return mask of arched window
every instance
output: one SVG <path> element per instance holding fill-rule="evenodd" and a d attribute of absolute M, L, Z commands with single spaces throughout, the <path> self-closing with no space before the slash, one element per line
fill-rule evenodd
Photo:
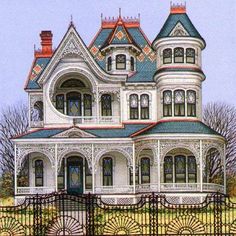
<path fill-rule="evenodd" d="M 118 54 L 117 56 L 116 54 L 116 69 L 121 70 L 125 70 L 126 68 L 126 55 L 122 54 Z"/>
<path fill-rule="evenodd" d="M 64 113 L 64 95 L 62 94 L 60 94 L 56 96 L 56 108 L 59 112 Z"/>
<path fill-rule="evenodd" d="M 142 94 L 140 98 L 141 106 L 141 119 L 149 119 L 149 95 L 145 94 Z"/>
<path fill-rule="evenodd" d="M 90 169 L 89 169 L 87 160 L 85 160 L 85 189 L 92 189 L 92 175 Z"/>
<path fill-rule="evenodd" d="M 183 90 L 178 90 L 174 91 L 174 112 L 175 116 L 184 116 L 185 114 L 185 91 Z"/>
<path fill-rule="evenodd" d="M 188 159 L 188 165 L 187 163 L 188 171 L 188 183 L 196 183 L 197 181 L 197 171 L 196 160 L 194 156 L 189 156 Z"/>
<path fill-rule="evenodd" d="M 167 183 L 173 183 L 173 160 L 172 156 L 166 156 L 164 159 L 164 182 Z"/>
<path fill-rule="evenodd" d="M 187 48 L 186 51 L 186 61 L 187 63 L 191 63 L 194 64 L 195 62 L 195 50 L 192 48 Z"/>
<path fill-rule="evenodd" d="M 179 47 L 177 48 L 175 48 L 174 51 L 174 62 L 177 63 L 183 63 L 184 61 L 184 49 Z"/>
<path fill-rule="evenodd" d="M 84 94 L 83 99 L 84 112 L 84 116 L 92 116 L 92 96 L 89 94 Z"/>
<path fill-rule="evenodd" d="M 76 92 L 71 92 L 66 95 L 67 99 L 67 114 L 70 116 L 81 116 L 81 94 Z"/>
<path fill-rule="evenodd" d="M 163 52 L 163 63 L 166 64 L 172 63 L 172 49 L 170 48 L 166 48 L 168 49 L 164 49 Z"/>
<path fill-rule="evenodd" d="M 106 158 L 103 158 L 103 164 L 102 162 L 103 170 L 103 186 L 112 186 L 113 184 L 113 167 L 112 158 L 108 157 L 104 157 Z"/>
<path fill-rule="evenodd" d="M 101 97 L 101 104 L 102 116 L 112 116 L 112 102 L 111 95 L 107 94 L 103 94 Z"/>
<path fill-rule="evenodd" d="M 131 57 L 130 60 L 130 67 L 131 71 L 134 71 L 134 57 Z"/>
<path fill-rule="evenodd" d="M 196 116 L 196 92 L 192 90 L 188 90 L 187 93 L 187 115 L 190 116 Z"/>
<path fill-rule="evenodd" d="M 35 185 L 36 187 L 40 187 L 44 185 L 44 168 L 43 161 L 41 160 L 35 160 Z"/>
<path fill-rule="evenodd" d="M 86 87 L 85 85 L 81 80 L 77 79 L 70 79 L 66 80 L 66 81 L 62 83 L 61 88 L 82 88 Z"/>
<path fill-rule="evenodd" d="M 150 159 L 148 158 L 141 158 L 141 184 L 146 184 L 150 183 Z"/>
<path fill-rule="evenodd" d="M 181 155 L 177 156 L 175 156 L 175 182 L 178 183 L 185 183 L 186 181 L 186 157 Z"/>
<path fill-rule="evenodd" d="M 163 116 L 165 117 L 172 116 L 172 91 L 166 90 L 168 91 L 164 91 L 163 94 Z"/>
<path fill-rule="evenodd" d="M 110 71 L 111 71 L 112 67 L 112 58 L 110 57 L 108 57 L 107 62 L 107 70 Z"/>
<path fill-rule="evenodd" d="M 130 108 L 130 119 L 138 119 L 139 117 L 139 111 L 138 107 L 139 107 L 138 99 L 138 95 L 136 94 L 131 94 L 129 98 Z"/>

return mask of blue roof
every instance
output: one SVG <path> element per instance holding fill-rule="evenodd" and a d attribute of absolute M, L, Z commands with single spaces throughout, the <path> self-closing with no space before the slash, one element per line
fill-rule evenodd
<path fill-rule="evenodd" d="M 66 130 L 64 129 L 43 129 L 35 131 L 34 131 L 27 134 L 24 134 L 18 138 L 25 138 L 29 139 L 34 138 L 48 138 L 55 135 L 60 133 Z"/>
<path fill-rule="evenodd" d="M 170 14 L 167 19 L 159 33 L 155 39 L 154 42 L 159 39 L 161 38 L 168 37 L 176 25 L 180 22 L 185 29 L 191 37 L 193 37 L 201 39 L 205 44 L 205 41 L 197 30 L 192 23 L 190 19 L 186 13 L 181 13 L 183 14 Z M 184 37 L 186 37 L 185 35 Z"/>

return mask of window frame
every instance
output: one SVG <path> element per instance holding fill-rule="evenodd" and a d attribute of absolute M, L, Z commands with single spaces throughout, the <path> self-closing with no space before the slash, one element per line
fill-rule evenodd
<path fill-rule="evenodd" d="M 185 110 L 186 112 L 185 105 L 186 98 L 185 94 L 185 90 L 181 89 L 178 89 L 174 91 L 174 116 L 179 117 L 184 117 L 185 115 Z M 184 98 L 183 102 L 179 103 L 176 102 L 176 93 L 179 92 L 181 92 L 179 91 L 183 92 L 184 97 L 183 100 Z M 180 111 L 180 115 L 179 113 L 178 115 L 176 111 L 177 107 L 179 107 L 178 110 Z M 183 110 L 183 114 L 181 114 L 181 106 Z"/>
<path fill-rule="evenodd" d="M 172 102 L 173 97 L 173 94 L 171 90 L 164 90 L 163 93 L 163 117 L 171 117 L 173 112 L 172 109 L 173 100 Z M 166 93 L 170 93 L 171 97 L 170 96 L 171 102 L 170 104 L 165 103 L 165 95 Z M 168 113 L 166 116 L 165 112 L 165 108 L 167 109 Z M 170 110 L 170 115 L 169 113 Z"/>
<path fill-rule="evenodd" d="M 143 94 L 141 94 L 140 99 L 140 115 L 142 120 L 146 120 L 150 119 L 150 102 L 149 95 L 145 93 Z M 142 101 L 146 95 L 148 102 L 148 103 L 147 107 L 144 107 L 142 103 Z M 147 116 L 144 115 L 147 114 Z"/>
<path fill-rule="evenodd" d="M 66 94 L 67 112 L 67 115 L 70 116 L 82 116 L 82 94 L 79 92 L 72 91 Z M 74 101 L 78 101 L 79 105 L 78 103 L 79 107 L 78 105 L 78 115 L 69 115 L 69 107 L 70 109 L 69 102 L 74 100 Z M 71 94 L 77 94 L 75 97 L 75 95 L 70 97 Z M 76 98 L 78 99 L 75 99 Z"/>
<path fill-rule="evenodd" d="M 138 120 L 139 118 L 139 98 L 138 94 L 133 93 L 129 95 L 129 112 L 130 112 L 129 116 L 130 120 Z M 137 105 L 136 107 L 132 107 L 131 104 L 131 100 L 132 96 L 135 97 L 136 97 L 137 101 Z"/>
<path fill-rule="evenodd" d="M 103 186 L 113 186 L 113 159 L 110 157 L 104 157 L 102 160 L 102 168 L 103 182 Z M 108 160 L 112 163 L 110 165 L 111 171 L 110 169 L 111 174 L 109 175 L 105 175 L 105 171 L 104 170 L 105 168 L 104 163 L 105 165 L 104 161 L 107 160 Z M 109 178 L 111 179 L 109 180 L 110 179 L 106 180 L 104 179 Z M 110 184 L 107 183 L 110 182 Z"/>
<path fill-rule="evenodd" d="M 197 116 L 196 112 L 197 114 L 196 107 L 197 109 L 196 102 L 196 91 L 194 90 L 187 90 L 187 91 L 186 95 L 187 94 L 186 98 L 187 102 L 187 116 L 190 117 L 195 117 Z M 192 92 L 194 93 L 194 97 L 195 97 L 194 103 L 189 103 L 188 97 L 189 99 L 189 93 Z M 192 114 L 192 111 L 190 114 L 189 110 L 192 110 L 190 111 L 194 110 L 194 114 Z"/>
<path fill-rule="evenodd" d="M 84 93 L 83 96 L 83 112 L 84 112 L 83 116 L 92 116 L 92 95 L 87 93 Z M 86 108 L 85 104 L 86 105 L 85 101 L 88 99 L 89 102 L 89 106 Z M 87 111 L 89 111 L 89 115 L 85 115 Z"/>
<path fill-rule="evenodd" d="M 87 159 L 85 159 L 85 190 L 91 190 L 92 188 L 92 174 L 89 168 Z M 89 183 L 88 178 L 91 178 L 91 185 L 88 183 L 88 181 Z"/>
<path fill-rule="evenodd" d="M 112 98 L 111 94 L 102 94 L 101 99 L 101 115 L 104 116 L 112 116 Z M 105 105 L 106 105 L 106 100 L 104 100 L 104 98 L 108 98 L 109 96 L 109 105 L 108 109 Z"/>
<path fill-rule="evenodd" d="M 65 110 L 65 98 L 64 94 L 57 94 L 56 97 L 56 106 L 55 106 L 58 111 L 64 114 Z M 61 107 L 59 107 L 59 106 L 58 102 L 59 104 L 58 99 L 59 97 L 63 98 L 62 101 L 63 106 Z"/>
<path fill-rule="evenodd" d="M 142 157 L 140 160 L 140 164 L 141 180 L 141 184 L 150 184 L 150 183 L 151 177 L 150 179 L 151 173 L 151 162 L 149 157 Z M 146 160 L 144 161 L 148 160 L 148 174 L 146 175 L 143 174 L 143 161 Z M 144 181 L 144 177 L 148 177 L 148 181 L 146 182 Z"/>
<path fill-rule="evenodd" d="M 34 160 L 35 176 L 35 187 L 43 187 L 44 185 L 44 161 L 41 159 L 38 159 Z M 42 168 L 41 172 L 41 176 L 37 176 L 37 169 L 36 171 L 37 166 L 36 162 L 40 162 L 41 164 L 41 168 Z M 41 179 L 42 183 L 43 184 L 37 184 L 37 179 Z"/>
<path fill-rule="evenodd" d="M 117 54 L 116 57 L 116 70 L 126 70 L 126 55 L 124 54 Z M 122 56 L 124 61 L 120 62 L 118 62 L 118 57 L 121 57 Z M 118 65 L 123 65 L 123 67 L 118 67 Z"/>
<path fill-rule="evenodd" d="M 196 50 L 193 48 L 186 48 L 186 63 L 193 64 L 195 64 L 196 60 Z M 193 54 L 195 55 L 191 56 L 188 56 L 188 51 L 193 51 L 194 53 Z M 187 60 L 189 59 L 193 59 L 193 61 L 192 62 Z"/>
<path fill-rule="evenodd" d="M 130 69 L 132 72 L 135 71 L 135 66 L 134 63 L 135 65 L 134 61 L 134 57 L 131 56 L 130 59 Z"/>
<path fill-rule="evenodd" d="M 162 53 L 163 55 L 163 64 L 171 64 L 173 59 L 172 60 L 173 52 L 172 48 L 167 48 L 165 49 L 164 49 Z M 168 52 L 167 51 L 171 52 L 171 53 L 170 57 L 169 57 L 164 54 Z M 170 59 L 170 62 L 167 62 L 164 60 L 169 59 Z"/>
<path fill-rule="evenodd" d="M 174 63 L 184 63 L 184 48 L 180 47 L 176 47 L 175 49 L 174 47 Z M 177 54 L 176 56 L 177 50 L 181 50 L 182 51 L 182 55 L 181 56 L 177 56 Z M 183 60 L 179 61 L 176 61 L 176 58 L 180 58 Z"/>
<path fill-rule="evenodd" d="M 110 55 L 107 59 L 107 71 L 111 71 L 112 69 L 112 58 Z"/>

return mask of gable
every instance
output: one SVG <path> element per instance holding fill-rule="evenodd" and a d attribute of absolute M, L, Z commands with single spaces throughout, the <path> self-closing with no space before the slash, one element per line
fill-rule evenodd
<path fill-rule="evenodd" d="M 53 136 L 50 137 L 54 138 L 91 138 L 96 137 L 96 136 L 87 132 L 76 127 L 72 127 L 74 128 L 71 128 L 67 130 Z"/>
<path fill-rule="evenodd" d="M 174 37 L 178 37 L 189 36 L 189 34 L 182 24 L 179 22 L 178 22 L 169 35 L 170 36 Z"/>

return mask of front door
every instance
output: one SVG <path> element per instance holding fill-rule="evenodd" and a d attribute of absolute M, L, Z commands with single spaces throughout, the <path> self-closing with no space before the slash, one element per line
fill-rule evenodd
<path fill-rule="evenodd" d="M 83 159 L 80 157 L 69 157 L 67 160 L 67 189 L 68 193 L 73 194 L 83 194 Z"/>

